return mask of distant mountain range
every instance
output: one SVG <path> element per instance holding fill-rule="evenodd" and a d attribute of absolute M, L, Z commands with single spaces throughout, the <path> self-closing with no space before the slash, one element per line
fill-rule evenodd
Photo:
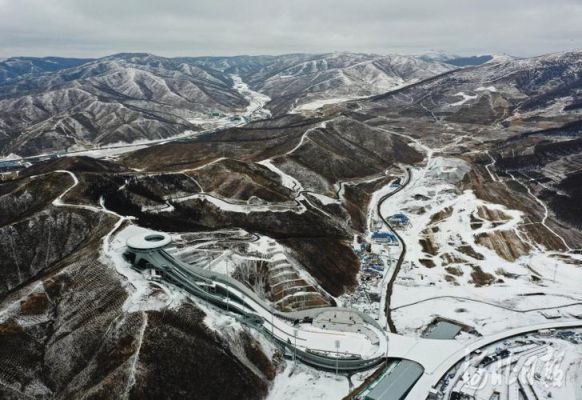
<path fill-rule="evenodd" d="M 231 75 L 238 75 L 253 88 L 272 97 L 267 107 L 274 115 L 286 113 L 296 106 L 318 100 L 341 97 L 346 99 L 374 95 L 451 70 L 451 66 L 414 57 L 397 57 L 342 53 L 320 55 L 299 54 L 279 56 L 174 58 L 170 59 L 147 54 L 120 54 L 93 60 L 54 58 L 13 58 L 0 62 L 0 150 L 4 155 L 12 153 L 23 155 L 62 150 L 73 147 L 164 138 L 199 128 L 191 121 L 214 112 L 230 114 L 242 113 L 249 104 L 245 95 L 235 88 Z"/>
<path fill-rule="evenodd" d="M 459 57 L 442 54 L 415 56 L 386 56 L 352 53 L 330 53 L 326 54 L 296 54 L 277 56 L 261 56 L 166 58 L 148 54 L 119 54 L 98 59 L 38 58 L 10 58 L 0 62 L 0 154 L 5 156 L 12 153 L 22 156 L 122 142 L 161 139 L 200 129 L 196 122 L 212 113 L 235 115 L 244 113 L 249 105 L 249 94 L 234 84 L 233 75 L 239 76 L 246 85 L 270 98 L 265 106 L 273 116 L 318 108 L 326 104 L 376 95 L 374 102 L 413 114 L 431 112 L 461 121 L 501 121 L 511 117 L 515 111 L 528 112 L 539 106 L 547 106 L 560 97 L 567 107 L 579 107 L 580 99 L 580 53 L 566 53 L 526 59 L 487 55 L 471 57 Z"/>
<path fill-rule="evenodd" d="M 483 124 L 503 123 L 508 124 L 542 116 L 550 117 L 560 113 L 564 110 L 573 110 L 582 108 L 582 52 L 567 52 L 547 55 L 533 58 L 504 60 L 456 70 L 376 97 L 372 100 L 374 107 L 380 105 L 399 115 L 428 116 L 447 121 Z"/>
<path fill-rule="evenodd" d="M 438 52 L 432 52 L 418 56 L 422 59 L 428 61 L 436 61 L 451 65 L 458 67 L 465 67 L 481 65 L 486 63 L 493 62 L 505 61 L 515 58 L 507 55 L 500 55 L 490 54 L 466 56 L 461 56 Z"/>
<path fill-rule="evenodd" d="M 66 58 L 54 57 L 37 58 L 33 57 L 15 57 L 17 58 L 0 59 L 0 85 L 25 75 L 32 75 L 58 71 L 67 68 L 73 67 L 92 61 L 91 59 Z"/>

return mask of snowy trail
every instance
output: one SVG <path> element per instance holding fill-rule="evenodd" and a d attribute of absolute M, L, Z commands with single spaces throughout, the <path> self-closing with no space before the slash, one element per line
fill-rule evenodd
<path fill-rule="evenodd" d="M 326 196 L 310 191 L 304 189 L 303 185 L 295 178 L 275 166 L 271 159 L 267 159 L 257 163 L 264 166 L 280 176 L 282 185 L 294 192 L 295 192 L 295 196 L 294 200 L 302 207 L 302 213 L 306 210 L 305 206 L 301 202 L 304 201 L 310 205 L 312 209 L 314 209 L 331 219 L 335 218 L 332 215 L 314 204 L 308 197 L 310 195 L 325 203 L 326 199 L 324 199 Z M 288 154 L 293 152 L 302 145 L 304 139 L 310 130 L 320 128 L 316 127 L 308 130 L 304 133 L 298 145 L 294 149 L 287 153 Z M 329 202 L 335 202 L 335 199 L 330 198 Z M 324 123 L 321 124 L 325 127 Z"/>
<path fill-rule="evenodd" d="M 487 150 L 486 154 L 490 157 L 491 161 L 491 163 L 486 165 L 485 167 L 491 178 L 493 182 L 497 182 L 499 181 L 497 177 L 495 176 L 491 170 L 491 168 L 495 165 L 496 161 Z"/>
<path fill-rule="evenodd" d="M 304 190 L 302 184 L 295 178 L 287 174 L 277 167 L 272 161 L 272 159 L 267 159 L 257 163 L 264 166 L 281 177 L 282 185 L 292 191 L 297 192 Z"/>
<path fill-rule="evenodd" d="M 290 155 L 300 148 L 308 138 L 309 133 L 317 129 L 322 129 L 326 127 L 326 121 L 322 122 L 318 126 L 307 129 L 303 134 L 298 144 L 292 149 L 286 153 L 284 154 L 286 155 Z"/>
<path fill-rule="evenodd" d="M 119 218 L 125 218 L 120 215 L 112 211 L 106 209 L 103 202 L 101 197 L 100 202 L 101 207 L 97 207 L 89 205 L 68 203 L 63 202 L 63 198 L 80 183 L 77 177 L 73 172 L 66 170 L 56 170 L 53 172 L 60 173 L 65 173 L 69 175 L 73 180 L 73 184 L 66 189 L 53 201 L 52 205 L 59 207 L 66 207 L 83 209 L 88 210 L 95 212 L 101 212 L 109 214 Z"/>
<path fill-rule="evenodd" d="M 421 102 L 420 101 L 420 106 L 426 111 L 430 113 L 432 117 L 435 121 L 435 122 L 439 123 L 439 121 L 437 117 L 435 115 L 433 111 L 429 109 Z"/>
<path fill-rule="evenodd" d="M 259 213 L 262 212 L 293 212 L 299 214 L 304 212 L 305 208 L 300 206 L 296 207 L 282 204 L 278 205 L 271 204 L 259 205 L 254 205 L 246 203 L 236 203 L 222 199 L 206 193 L 198 193 L 181 197 L 172 198 L 171 201 L 178 203 L 196 199 L 203 199 L 209 201 L 215 206 L 225 211 L 239 213 L 249 214 L 255 212 Z"/>
<path fill-rule="evenodd" d="M 134 217 L 124 216 L 107 209 L 104 203 L 104 199 L 101 197 L 99 202 L 101 207 L 98 207 L 87 205 L 67 203 L 63 202 L 63 198 L 79 184 L 79 179 L 73 172 L 66 170 L 56 170 L 53 172 L 68 174 L 73 180 L 73 184 L 67 188 L 54 200 L 52 204 L 57 207 L 63 207 L 83 209 L 98 213 L 105 213 L 118 218 L 118 220 L 110 231 L 102 238 L 103 246 L 103 253 L 106 255 L 109 248 L 111 237 L 125 221 L 131 221 Z M 35 178 L 38 176 L 34 176 L 30 178 Z"/>
<path fill-rule="evenodd" d="M 129 399 L 130 397 L 131 388 L 134 386 L 137 380 L 136 375 L 138 372 L 138 365 L 139 357 L 148 323 L 148 315 L 145 311 L 142 314 L 143 321 L 139 333 L 137 347 L 132 357 L 130 367 L 128 370 L 128 375 L 127 384 L 125 389 L 123 399 Z"/>
<path fill-rule="evenodd" d="M 514 177 L 513 173 L 507 172 L 510 177 L 517 183 L 526 189 L 528 193 L 537 203 L 541 205 L 544 210 L 544 216 L 540 222 L 544 227 L 561 241 L 564 245 L 567 250 L 571 252 L 572 248 L 568 244 L 564 238 L 547 225 L 547 220 L 549 217 L 549 211 L 547 207 L 543 201 L 538 198 L 535 194 L 533 194 L 530 188 Z"/>

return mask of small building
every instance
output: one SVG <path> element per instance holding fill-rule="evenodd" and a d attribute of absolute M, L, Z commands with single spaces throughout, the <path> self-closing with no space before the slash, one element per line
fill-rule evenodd
<path fill-rule="evenodd" d="M 405 226 L 409 224 L 409 220 L 407 216 L 402 213 L 398 213 L 388 217 L 389 224 L 393 224 L 399 226 Z"/>
<path fill-rule="evenodd" d="M 162 279 L 162 274 L 154 268 L 147 268 L 144 273 L 147 279 L 154 281 L 161 281 Z"/>
<path fill-rule="evenodd" d="M 372 240 L 373 240 L 378 243 L 384 243 L 393 245 L 397 245 L 398 243 L 397 237 L 392 233 L 390 232 L 380 232 L 376 231 L 378 232 L 373 232 L 372 236 Z"/>

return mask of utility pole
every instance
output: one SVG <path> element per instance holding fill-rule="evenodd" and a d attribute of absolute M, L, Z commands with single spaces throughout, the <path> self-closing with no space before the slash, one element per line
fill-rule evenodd
<path fill-rule="evenodd" d="M 298 329 L 294 329 L 294 357 L 293 357 L 295 368 L 296 366 L 296 359 L 297 345 L 296 345 Z"/>
<path fill-rule="evenodd" d="M 227 313 L 229 310 L 229 291 L 227 287 L 225 286 L 227 301 Z M 225 261 L 226 265 L 226 269 L 227 275 L 229 275 L 228 266 L 228 259 L 227 257 Z"/>
<path fill-rule="evenodd" d="M 339 367 L 339 354 L 340 342 L 339 340 L 335 340 L 336 356 L 336 376 L 338 375 Z"/>
<path fill-rule="evenodd" d="M 388 362 L 389 346 L 389 339 L 387 331 L 386 334 L 386 366 L 388 366 Z"/>

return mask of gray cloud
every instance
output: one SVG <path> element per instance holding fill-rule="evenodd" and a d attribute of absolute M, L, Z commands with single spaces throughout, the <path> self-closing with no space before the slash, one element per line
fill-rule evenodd
<path fill-rule="evenodd" d="M 505 53 L 521 56 L 527 56 L 582 47 L 582 1 L 573 0 L 292 0 L 0 0 L 0 57 L 19 55 L 101 56 L 118 52 L 143 51 L 167 56 L 192 55 L 277 54 L 295 52 L 349 51 L 410 54 L 438 50 L 460 54 Z"/>

